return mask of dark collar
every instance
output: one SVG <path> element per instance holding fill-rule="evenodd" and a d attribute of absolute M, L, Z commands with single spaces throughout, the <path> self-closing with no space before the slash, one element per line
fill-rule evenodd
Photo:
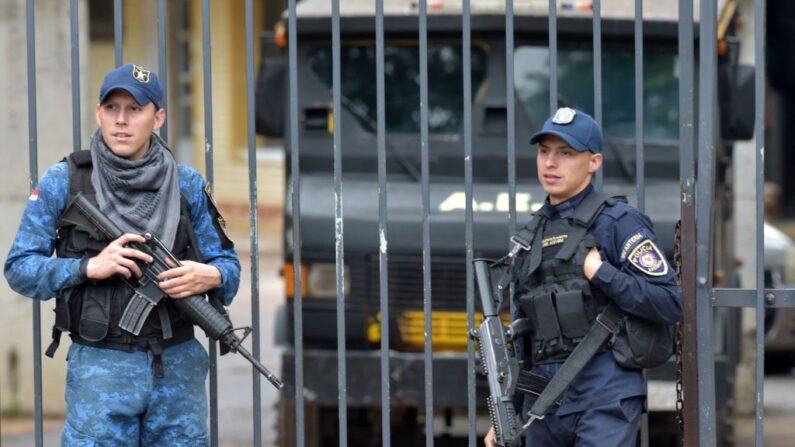
<path fill-rule="evenodd" d="M 573 217 L 576 208 L 583 200 L 589 194 L 594 191 L 592 184 L 588 184 L 584 190 L 564 201 L 556 205 L 551 205 L 549 201 L 549 197 L 547 197 L 540 211 L 549 220 L 553 220 L 557 218 L 569 218 Z"/>

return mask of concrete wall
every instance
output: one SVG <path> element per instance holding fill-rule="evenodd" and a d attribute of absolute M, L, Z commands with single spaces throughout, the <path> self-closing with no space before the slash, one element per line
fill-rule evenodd
<path fill-rule="evenodd" d="M 6 106 L 0 116 L 0 147 L 0 208 L 4 211 L 0 222 L 0 252 L 4 261 L 14 236 L 31 188 L 29 154 L 28 87 L 26 33 L 26 0 L 4 0 L 0 5 L 0 58 L 3 62 L 4 81 L 0 83 L 0 103 Z M 37 137 L 38 151 L 36 177 L 40 178 L 47 168 L 73 149 L 73 136 L 70 25 L 70 1 L 37 1 L 35 10 Z M 4 411 L 33 412 L 33 334 L 32 327 L 33 301 L 11 291 L 3 279 L 0 286 L 0 405 Z M 45 413 L 62 413 L 66 346 L 62 346 L 54 360 L 45 357 L 43 361 L 43 399 Z M 42 350 L 48 345 L 53 317 L 53 301 L 42 303 Z M 82 136 L 84 142 L 93 126 L 93 118 L 84 110 L 81 120 Z M 81 31 L 81 73 L 85 73 L 87 33 L 85 27 Z M 81 24 L 87 24 L 87 1 L 79 1 L 79 19 Z M 81 102 L 85 103 L 86 94 L 85 81 L 81 75 Z"/>

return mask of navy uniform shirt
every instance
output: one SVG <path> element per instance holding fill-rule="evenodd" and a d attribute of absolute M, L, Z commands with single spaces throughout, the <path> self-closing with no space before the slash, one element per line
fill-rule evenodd
<path fill-rule="evenodd" d="M 80 259 L 52 257 L 56 243 L 56 229 L 67 204 L 69 185 L 69 171 L 67 162 L 59 162 L 48 169 L 31 195 L 22 216 L 21 223 L 5 263 L 5 275 L 11 288 L 24 296 L 44 300 L 60 296 L 63 289 L 75 286 L 87 280 L 79 270 Z M 240 265 L 234 248 L 224 248 L 221 243 L 220 235 L 214 227 L 208 208 L 208 195 L 204 192 L 205 182 L 195 169 L 179 165 L 178 170 L 178 182 L 181 195 L 187 200 L 191 211 L 190 219 L 203 262 L 217 268 L 221 274 L 222 282 L 217 288 L 207 292 L 220 298 L 226 305 L 230 304 L 237 291 L 240 277 Z"/>
<path fill-rule="evenodd" d="M 606 207 L 597 218 L 590 231 L 598 240 L 603 262 L 590 282 L 618 305 L 625 312 L 660 323 L 675 324 L 682 315 L 681 292 L 675 280 L 675 274 L 660 248 L 650 219 L 628 204 L 620 202 L 615 205 Z M 566 391 L 562 404 L 556 411 L 559 416 L 582 411 L 594 406 L 626 398 L 645 394 L 645 387 L 641 370 L 626 369 L 618 365 L 609 350 L 595 356 Z M 590 184 L 586 189 L 573 197 L 556 205 L 551 205 L 548 199 L 539 212 L 550 221 L 573 217 L 576 208 L 588 194 L 594 191 Z M 563 363 L 550 363 L 533 366 L 535 372 L 551 378 Z M 517 311 L 521 314 L 518 297 L 524 292 L 517 283 L 514 299 Z M 526 396 L 524 404 L 524 416 L 534 400 Z"/>

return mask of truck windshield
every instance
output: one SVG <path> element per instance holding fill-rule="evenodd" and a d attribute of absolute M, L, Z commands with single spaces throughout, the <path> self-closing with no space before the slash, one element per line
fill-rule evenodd
<path fill-rule="evenodd" d="M 674 54 L 648 52 L 644 53 L 644 135 L 646 139 L 678 140 L 678 57 Z M 603 80 L 603 127 L 607 138 L 635 138 L 634 55 L 632 51 L 618 51 L 605 49 L 602 60 Z M 516 95 L 531 122 L 531 128 L 539 128 L 549 114 L 549 48 L 538 46 L 518 46 L 514 54 Z M 593 115 L 594 101 L 593 55 L 591 49 L 560 49 L 558 53 L 558 78 L 559 104 L 579 108 Z"/>
<path fill-rule="evenodd" d="M 463 120 L 463 106 L 462 53 L 460 44 L 431 42 L 428 47 L 428 93 L 429 97 L 428 124 L 430 133 L 441 134 L 461 133 Z M 418 48 L 407 41 L 406 45 L 386 45 L 384 50 L 385 100 L 386 130 L 390 133 L 416 134 L 420 132 L 420 77 Z M 341 47 L 341 83 L 343 105 L 367 131 L 376 132 L 376 83 L 375 76 L 376 58 L 374 46 L 353 46 Z M 309 62 L 312 70 L 330 89 L 332 85 L 332 53 L 330 47 L 317 47 L 310 53 Z M 473 95 L 484 81 L 486 68 L 486 53 L 484 49 L 473 45 L 471 54 Z"/>

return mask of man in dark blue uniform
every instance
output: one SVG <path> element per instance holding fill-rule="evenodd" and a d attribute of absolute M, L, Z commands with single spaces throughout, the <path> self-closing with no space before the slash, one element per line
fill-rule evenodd
<path fill-rule="evenodd" d="M 608 303 L 612 301 L 625 313 L 666 325 L 676 324 L 682 314 L 681 294 L 672 269 L 660 249 L 650 219 L 622 200 L 607 200 L 588 228 L 588 233 L 569 248 L 566 240 L 573 239 L 575 214 L 597 196 L 590 180 L 601 166 L 603 138 L 601 128 L 588 114 L 569 108 L 560 108 L 529 141 L 538 145 L 537 162 L 538 178 L 548 197 L 536 216 L 538 223 L 531 250 L 516 260 L 514 271 L 516 318 L 527 317 L 533 326 L 530 337 L 519 343 L 525 367 L 546 378 L 552 378 Z M 625 368 L 619 364 L 608 346 L 603 346 L 568 387 L 560 403 L 530 425 L 525 433 L 527 446 L 537 447 L 548 446 L 634 446 L 638 422 L 645 405 L 645 389 L 642 370 Z M 526 419 L 535 398 L 524 395 L 522 415 Z M 493 428 L 486 437 L 486 445 L 491 446 L 494 438 Z"/>
<path fill-rule="evenodd" d="M 240 266 L 233 245 L 223 230 L 223 222 L 200 174 L 194 169 L 177 164 L 165 142 L 154 132 L 164 124 L 163 91 L 154 72 L 130 63 L 110 71 L 103 82 L 96 111 L 98 129 L 91 139 L 90 151 L 77 152 L 48 169 L 30 197 L 5 265 L 5 275 L 11 288 L 21 294 L 41 301 L 56 297 L 56 322 L 49 356 L 55 352 L 62 331 L 70 333 L 66 392 L 67 414 L 61 440 L 62 446 L 209 446 L 207 422 L 208 413 L 205 383 L 208 370 L 207 352 L 194 337 L 193 326 L 172 302 L 176 300 L 206 293 L 223 304 L 230 305 L 239 285 Z M 137 262 L 152 262 L 151 256 L 127 246 L 131 242 L 144 243 L 143 232 L 153 231 L 183 263 L 160 274 L 158 287 L 172 299 L 162 299 L 149 315 L 140 331 L 134 334 L 118 327 L 121 316 L 133 293 L 121 278 L 141 277 L 142 272 Z M 76 193 L 82 193 L 127 233 L 113 241 L 95 240 L 91 230 L 61 218 Z"/>

